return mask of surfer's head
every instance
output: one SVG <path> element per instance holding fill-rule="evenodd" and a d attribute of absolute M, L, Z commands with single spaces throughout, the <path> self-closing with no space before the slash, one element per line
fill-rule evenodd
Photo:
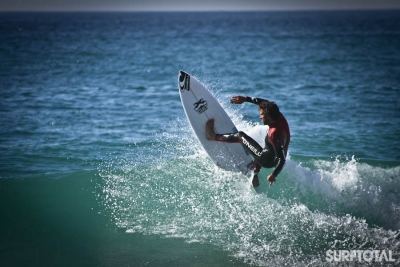
<path fill-rule="evenodd" d="M 260 118 L 266 126 L 278 120 L 280 115 L 280 113 L 279 108 L 275 102 L 265 101 L 264 101 L 259 104 Z"/>

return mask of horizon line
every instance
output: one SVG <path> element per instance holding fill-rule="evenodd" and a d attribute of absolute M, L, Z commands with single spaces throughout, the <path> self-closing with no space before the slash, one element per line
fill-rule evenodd
<path fill-rule="evenodd" d="M 236 12 L 308 12 L 331 11 L 400 11 L 400 7 L 396 8 L 370 8 L 365 8 L 303 8 L 283 8 L 261 9 L 139 9 L 117 9 L 113 10 L 101 9 L 25 9 L 3 9 L 5 10 L 0 9 L 0 13 L 42 13 L 96 13 L 94 12 L 103 13 L 148 13 L 155 12 L 153 13 L 194 12 Z"/>

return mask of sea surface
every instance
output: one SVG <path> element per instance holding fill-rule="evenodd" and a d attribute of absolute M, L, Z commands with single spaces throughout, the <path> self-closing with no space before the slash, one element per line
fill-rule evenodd
<path fill-rule="evenodd" d="M 363 266 L 400 265 L 400 10 L 388 11 L 244 12 L 176 13 L 0 13 L 0 266 Z M 275 101 L 289 122 L 292 138 L 287 162 L 275 185 L 269 188 L 266 178 L 273 169 L 263 169 L 260 176 L 261 187 L 257 193 L 243 174 L 218 169 L 206 155 L 188 123 L 180 100 L 177 81 L 179 70 L 188 72 L 206 86 L 225 108 L 239 130 L 246 131 L 262 143 L 267 130 L 260 122 L 257 107 L 251 104 L 233 105 L 229 103 L 230 96 L 239 95 L 265 98 Z M 393 261 L 328 261 L 328 251 L 377 250 L 392 254 Z"/>

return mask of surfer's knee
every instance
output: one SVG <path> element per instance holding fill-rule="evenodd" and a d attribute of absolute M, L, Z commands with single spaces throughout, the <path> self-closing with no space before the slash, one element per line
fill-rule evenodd
<path fill-rule="evenodd" d="M 246 132 L 240 131 L 236 133 L 235 136 L 240 139 L 243 140 L 243 139 L 250 140 L 252 139 L 245 133 Z"/>
<path fill-rule="evenodd" d="M 235 134 L 236 136 L 237 137 L 241 138 L 246 135 L 245 134 L 245 133 L 241 131 L 239 131 Z"/>

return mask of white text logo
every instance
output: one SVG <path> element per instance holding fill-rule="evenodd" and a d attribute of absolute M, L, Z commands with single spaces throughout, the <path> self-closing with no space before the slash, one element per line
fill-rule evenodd
<path fill-rule="evenodd" d="M 326 253 L 326 261 L 331 262 L 350 262 L 354 261 L 363 262 L 373 262 L 371 261 L 380 262 L 394 262 L 395 260 L 392 256 L 392 250 L 385 251 L 387 250 L 327 250 Z"/>
<path fill-rule="evenodd" d="M 256 155 L 260 157 L 261 157 L 262 153 L 263 152 L 256 151 L 258 150 L 247 141 L 247 140 L 243 138 L 243 140 L 242 138 L 244 144 Z"/>

